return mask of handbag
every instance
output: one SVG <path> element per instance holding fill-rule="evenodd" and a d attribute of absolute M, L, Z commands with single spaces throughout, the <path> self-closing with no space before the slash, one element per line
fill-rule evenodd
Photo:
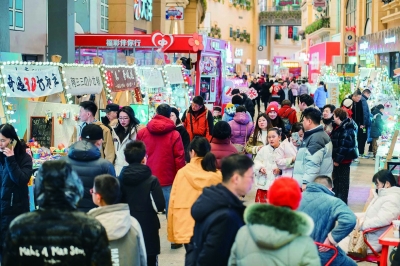
<path fill-rule="evenodd" d="M 364 236 L 362 230 L 361 232 L 360 227 L 359 220 L 357 220 L 357 225 L 350 234 L 349 237 L 350 238 L 348 248 L 348 254 L 358 258 L 365 258 L 367 255 L 367 246 L 364 240 Z"/>
<path fill-rule="evenodd" d="M 236 149 L 238 154 L 244 155 L 246 153 L 245 148 L 245 146 L 247 142 L 246 137 L 247 139 L 247 126 L 249 125 L 246 125 L 245 138 L 244 145 L 240 144 L 233 144 L 233 147 L 234 145 Z"/>

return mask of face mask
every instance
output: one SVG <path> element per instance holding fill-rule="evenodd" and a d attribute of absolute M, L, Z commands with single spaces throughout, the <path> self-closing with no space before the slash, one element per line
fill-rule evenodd
<path fill-rule="evenodd" d="M 385 188 L 385 183 L 382 188 L 376 189 L 376 193 L 378 194 L 380 190 L 386 189 Z"/>

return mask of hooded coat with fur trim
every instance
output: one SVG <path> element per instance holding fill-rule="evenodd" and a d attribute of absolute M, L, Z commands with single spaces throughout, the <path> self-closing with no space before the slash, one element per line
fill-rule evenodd
<path fill-rule="evenodd" d="M 299 265 L 308 265 L 316 266 L 321 265 L 320 260 L 316 246 L 310 236 L 314 226 L 312 219 L 307 215 L 301 212 L 293 211 L 287 208 L 264 204 L 254 204 L 246 208 L 244 215 L 246 226 L 244 226 L 238 231 L 234 245 L 232 247 L 228 265 L 261 265 L 276 266 Z"/>

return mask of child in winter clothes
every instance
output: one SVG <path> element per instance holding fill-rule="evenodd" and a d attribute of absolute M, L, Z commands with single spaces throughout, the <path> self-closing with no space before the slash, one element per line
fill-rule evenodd
<path fill-rule="evenodd" d="M 294 164 L 299 146 L 300 146 L 304 136 L 304 129 L 302 123 L 296 123 L 292 125 L 290 137 L 281 142 L 279 148 L 275 150 L 276 158 L 275 156 L 277 166 L 282 172 L 282 176 L 289 177 L 293 177 L 293 170 Z"/>
<path fill-rule="evenodd" d="M 128 204 L 121 203 L 117 204 L 120 194 L 120 185 L 117 178 L 107 174 L 96 176 L 92 192 L 93 203 L 100 207 L 92 209 L 87 214 L 97 219 L 103 226 L 106 230 L 110 245 L 113 263 L 120 265 L 130 265 L 147 266 L 146 251 L 142 232 L 140 224 L 135 218 L 131 216 Z"/>
<path fill-rule="evenodd" d="M 308 265 L 317 266 L 321 265 L 319 254 L 313 240 L 310 236 L 314 228 L 314 222 L 307 214 L 297 211 L 302 196 L 297 182 L 291 178 L 282 177 L 278 179 L 272 185 L 268 194 L 268 204 L 253 204 L 246 208 L 244 214 L 244 218 L 246 225 L 241 227 L 237 233 L 235 241 L 231 249 L 231 254 L 228 262 L 228 266 L 267 265 L 281 266 L 286 265 Z"/>
<path fill-rule="evenodd" d="M 261 113 L 257 118 L 255 128 L 253 133 L 250 137 L 246 144 L 245 150 L 246 149 L 246 154 L 253 154 L 253 158 L 259 151 L 263 146 L 267 144 L 267 132 L 269 128 L 273 128 L 269 118 L 265 113 Z"/>
<path fill-rule="evenodd" d="M 222 108 L 219 106 L 214 106 L 213 111 L 213 119 L 214 119 L 213 121 L 214 125 L 218 122 L 222 120 L 222 116 L 221 114 Z"/>
<path fill-rule="evenodd" d="M 253 132 L 254 126 L 252 121 L 248 116 L 246 113 L 246 108 L 243 106 L 238 106 L 236 109 L 236 113 L 232 121 L 228 122 L 231 128 L 231 142 L 234 144 L 239 144 L 244 146 L 249 138 L 252 132 Z"/>
<path fill-rule="evenodd" d="M 279 175 L 280 171 L 275 161 L 276 151 L 279 147 L 281 138 L 281 130 L 277 128 L 270 128 L 267 135 L 268 141 L 268 145 L 261 148 L 254 160 L 255 181 L 256 183 L 257 191 L 255 199 L 255 202 L 267 203 L 267 192 L 269 188 L 275 180 Z"/>
<path fill-rule="evenodd" d="M 384 125 L 384 122 L 382 118 L 383 115 L 384 107 L 382 104 L 380 104 L 373 108 L 372 108 L 371 112 L 373 116 L 371 130 L 370 135 L 372 139 L 372 151 L 375 158 L 377 151 L 378 147 L 377 142 L 382 133 Z"/>

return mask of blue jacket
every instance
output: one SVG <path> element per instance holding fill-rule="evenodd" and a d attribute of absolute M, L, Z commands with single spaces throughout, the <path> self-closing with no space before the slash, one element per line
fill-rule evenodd
<path fill-rule="evenodd" d="M 300 206 L 298 210 L 306 213 L 314 220 L 315 226 L 311 236 L 316 242 L 323 243 L 327 237 L 335 245 L 351 233 L 356 224 L 356 217 L 347 205 L 340 199 L 335 197 L 333 193 L 323 185 L 315 183 L 309 183 L 304 193 L 303 192 Z M 347 257 L 343 250 L 338 247 L 339 253 L 337 257 L 332 265 L 357 265 L 352 260 Z M 325 265 L 328 260 L 332 257 L 333 252 L 319 252 L 322 265 Z"/>
<path fill-rule="evenodd" d="M 323 108 L 326 104 L 326 100 L 329 96 L 327 91 L 326 93 L 323 86 L 319 86 L 315 92 L 314 95 L 314 99 L 315 105 L 319 108 Z"/>

